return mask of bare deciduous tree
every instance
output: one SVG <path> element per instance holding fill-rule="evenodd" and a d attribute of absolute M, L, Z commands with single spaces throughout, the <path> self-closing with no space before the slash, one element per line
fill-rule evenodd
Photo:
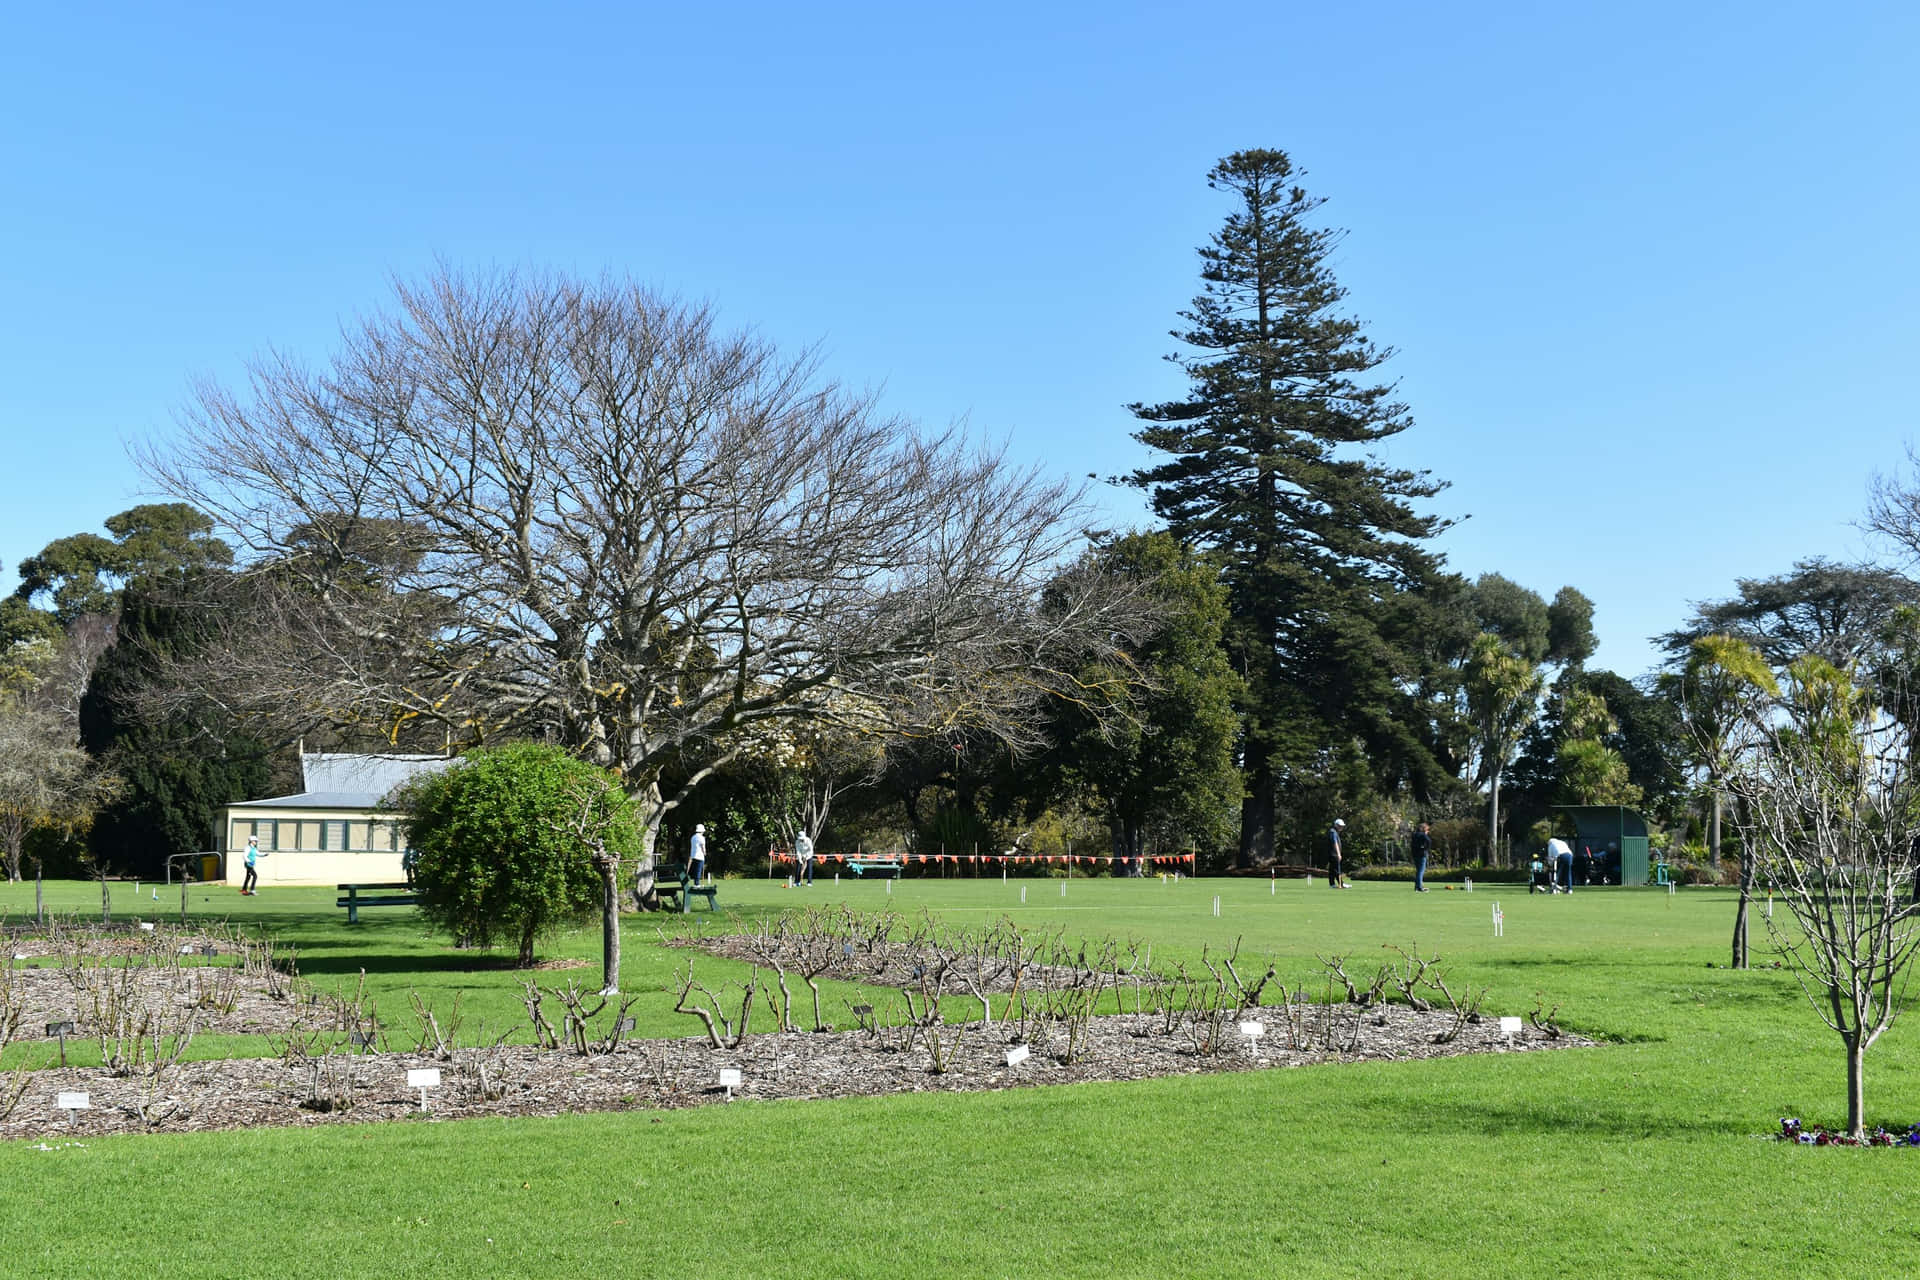
<path fill-rule="evenodd" d="M 617 772 L 645 815 L 639 896 L 650 896 L 653 842 L 664 814 L 741 747 L 741 729 L 766 720 L 867 721 L 866 729 L 981 727 L 1018 742 L 1035 733 L 1037 694 L 1073 690 L 1068 674 L 1141 623 L 1137 610 L 1086 582 L 1054 577 L 1079 538 L 1077 494 L 953 433 L 927 435 L 820 379 L 812 358 L 782 359 L 762 341 L 720 333 L 711 314 L 624 283 L 505 274 L 473 277 L 448 271 L 398 289 L 395 310 L 359 325 L 324 369 L 276 356 L 255 362 L 245 392 L 204 384 L 185 413 L 178 449 L 150 449 L 143 461 L 162 487 L 212 516 L 249 554 L 229 588 L 222 640 L 165 674 L 173 697 L 210 697 L 284 736 L 321 723 L 470 743 L 507 736 L 548 737 Z"/>
<path fill-rule="evenodd" d="M 1910 964 L 1920 943 L 1920 914 L 1910 896 L 1916 868 L 1915 833 L 1920 827 L 1920 799 L 1907 732 L 1880 713 L 1844 673 L 1811 654 L 1793 663 L 1782 695 L 1753 704 L 1749 724 L 1757 746 L 1727 776 L 1737 818 L 1758 872 L 1787 906 L 1790 922 L 1768 920 L 1773 940 L 1792 966 L 1813 1007 L 1846 1046 L 1847 1131 L 1864 1137 L 1864 1053 L 1893 1022 L 1905 1001 Z"/>
<path fill-rule="evenodd" d="M 0 682 L 0 852 L 9 881 L 21 881 L 23 845 L 29 832 L 42 828 L 74 833 L 88 829 L 97 810 L 121 792 L 121 778 L 97 766 L 79 744 L 77 712 L 89 669 L 111 637 L 110 620 L 85 617 L 62 639 L 29 641 L 10 656 L 8 676 Z"/>
<path fill-rule="evenodd" d="M 741 751 L 733 769 L 766 806 L 777 831 L 790 848 L 800 832 L 817 842 L 838 799 L 854 790 L 875 785 L 888 762 L 887 739 L 870 727 L 885 722 L 878 707 L 846 708 L 832 721 L 785 721 L 761 727 Z"/>

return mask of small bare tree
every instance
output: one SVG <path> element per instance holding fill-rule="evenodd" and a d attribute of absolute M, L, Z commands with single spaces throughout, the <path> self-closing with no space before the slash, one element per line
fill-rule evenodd
<path fill-rule="evenodd" d="M 1894 1021 L 1904 1003 L 1911 962 L 1920 943 L 1920 913 L 1911 899 L 1920 808 L 1909 735 L 1898 723 L 1886 718 L 1845 673 L 1815 655 L 1795 661 L 1780 695 L 1752 705 L 1748 722 L 1757 746 L 1727 778 L 1738 822 L 1757 871 L 1788 907 L 1787 920 L 1768 923 L 1772 939 L 1791 964 L 1812 1006 L 1846 1047 L 1847 1132 L 1864 1137 L 1864 1053 Z"/>
<path fill-rule="evenodd" d="M 611 838 L 618 820 L 618 806 L 612 793 L 616 785 L 610 774 L 600 774 L 590 781 L 577 781 L 568 790 L 569 810 L 553 824 L 555 830 L 576 844 L 601 880 L 603 983 L 598 994 L 605 996 L 618 995 L 622 955 L 619 900 L 619 879 L 623 861 Z"/>

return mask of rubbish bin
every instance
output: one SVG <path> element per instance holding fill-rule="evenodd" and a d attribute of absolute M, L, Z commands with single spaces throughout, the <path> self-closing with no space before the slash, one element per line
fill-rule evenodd
<path fill-rule="evenodd" d="M 202 854 L 199 859 L 198 878 L 204 882 L 211 882 L 220 878 L 220 867 L 221 859 L 219 853 Z"/>

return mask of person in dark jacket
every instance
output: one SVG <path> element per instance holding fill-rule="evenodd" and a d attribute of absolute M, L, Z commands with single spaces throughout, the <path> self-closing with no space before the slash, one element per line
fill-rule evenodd
<path fill-rule="evenodd" d="M 1416 892 L 1428 892 L 1423 882 L 1431 850 L 1430 825 L 1423 821 L 1418 824 L 1411 838 L 1410 850 L 1415 870 L 1414 884 Z"/>

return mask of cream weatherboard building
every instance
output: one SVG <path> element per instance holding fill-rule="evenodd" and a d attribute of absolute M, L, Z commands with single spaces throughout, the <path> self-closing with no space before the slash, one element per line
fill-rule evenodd
<path fill-rule="evenodd" d="M 219 845 L 227 883 L 238 885 L 243 881 L 245 850 L 249 837 L 256 837 L 263 856 L 258 865 L 260 886 L 399 882 L 404 876 L 401 859 L 407 845 L 400 816 L 385 805 L 394 789 L 420 774 L 443 770 L 456 762 L 444 756 L 302 753 L 301 758 L 303 790 L 297 794 L 231 804 L 222 811 Z"/>

